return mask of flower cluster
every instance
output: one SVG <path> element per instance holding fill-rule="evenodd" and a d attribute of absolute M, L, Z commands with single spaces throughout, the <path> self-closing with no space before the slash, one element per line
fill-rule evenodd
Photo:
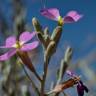
<path fill-rule="evenodd" d="M 51 8 L 49 9 L 45 8 L 41 10 L 40 11 L 41 15 L 45 16 L 46 17 L 49 19 L 53 20 L 58 22 L 58 25 L 53 32 L 51 36 L 50 35 L 48 32 L 48 29 L 45 29 L 43 32 L 42 28 L 39 23 L 38 20 L 34 19 L 33 21 L 33 25 L 35 28 L 35 32 L 22 32 L 22 34 L 18 37 L 20 38 L 16 38 L 16 36 L 11 36 L 6 39 L 5 44 L 4 46 L 0 46 L 0 48 L 8 48 L 9 50 L 9 51 L 2 55 L 0 55 L 0 61 L 4 61 L 10 59 L 13 55 L 17 54 L 15 55 L 19 56 L 22 61 L 30 70 L 30 71 L 34 73 L 34 74 L 40 82 L 41 86 L 40 93 L 39 91 L 36 93 L 40 94 L 37 96 L 45 96 L 52 93 L 55 93 L 55 95 L 53 96 L 57 96 L 56 94 L 58 94 L 64 90 L 71 87 L 76 84 L 77 84 L 77 88 L 78 96 L 83 96 L 85 91 L 86 92 L 88 93 L 88 88 L 84 85 L 79 76 L 75 75 L 75 74 L 68 70 L 66 72 L 66 69 L 70 60 L 72 52 L 71 48 L 68 48 L 66 55 L 67 53 L 66 57 L 65 55 L 66 60 L 64 59 L 62 60 L 61 65 L 61 70 L 59 70 L 60 75 L 58 80 L 57 85 L 56 84 L 52 91 L 48 92 L 48 94 L 46 94 L 44 90 L 45 84 L 47 73 L 49 62 L 51 57 L 56 51 L 57 46 L 60 39 L 62 30 L 62 26 L 66 23 L 72 23 L 76 22 L 82 18 L 83 16 L 83 15 L 78 13 L 78 12 L 73 10 L 68 12 L 64 17 L 61 16 L 58 9 L 56 8 Z M 44 74 L 43 72 L 42 78 L 38 75 L 27 53 L 29 51 L 34 49 L 38 47 L 39 43 L 39 41 L 42 43 L 44 51 Z M 61 83 L 61 79 L 63 78 L 64 72 L 65 72 L 72 78 L 66 81 Z M 36 34 L 39 40 L 36 40 L 30 43 L 31 39 L 36 36 Z M 39 89 L 35 87 L 36 91 L 37 90 Z"/>

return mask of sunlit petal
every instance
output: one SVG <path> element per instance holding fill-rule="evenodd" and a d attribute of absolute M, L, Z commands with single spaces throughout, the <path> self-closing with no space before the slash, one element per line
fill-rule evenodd
<path fill-rule="evenodd" d="M 24 44 L 20 50 L 23 51 L 29 51 L 38 47 L 39 43 L 38 41 L 34 41 L 34 42 L 26 44 Z"/>
<path fill-rule="evenodd" d="M 4 61 L 9 59 L 11 57 L 16 53 L 16 49 L 11 49 L 11 50 L 4 54 L 0 56 L 0 61 Z"/>
<path fill-rule="evenodd" d="M 22 42 L 25 43 L 32 39 L 36 34 L 36 32 L 30 32 L 32 33 L 25 31 L 27 32 L 24 32 L 21 34 L 19 39 L 21 43 Z"/>
<path fill-rule="evenodd" d="M 58 17 L 60 16 L 59 11 L 57 8 L 52 8 L 48 9 L 43 9 L 40 11 L 41 15 L 42 15 L 48 18 L 53 20 L 58 21 Z"/>
<path fill-rule="evenodd" d="M 64 19 L 64 23 L 71 23 L 76 22 L 84 16 L 78 13 L 76 12 L 78 11 L 71 11 L 67 13 L 67 15 L 62 19 Z"/>
<path fill-rule="evenodd" d="M 12 48 L 13 46 L 16 42 L 16 37 L 15 36 L 11 36 L 7 38 L 6 41 L 5 45 L 4 46 L 0 46 L 0 48 Z"/>

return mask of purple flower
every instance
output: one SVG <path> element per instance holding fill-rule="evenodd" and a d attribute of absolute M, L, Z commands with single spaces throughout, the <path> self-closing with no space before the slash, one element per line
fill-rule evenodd
<path fill-rule="evenodd" d="M 4 46 L 0 46 L 0 48 L 9 48 L 10 50 L 4 54 L 0 56 L 0 61 L 4 61 L 7 60 L 19 51 L 20 51 L 24 52 L 29 51 L 37 47 L 39 43 L 38 41 L 34 41 L 31 43 L 26 43 L 29 41 L 34 37 L 36 33 L 35 32 L 29 33 L 31 32 L 24 32 L 20 35 L 19 40 L 18 39 L 17 41 L 15 36 L 11 36 L 6 39 L 6 42 Z"/>
<path fill-rule="evenodd" d="M 84 91 L 88 93 L 89 90 L 88 89 L 83 83 L 81 80 L 77 83 L 77 88 L 78 96 L 84 96 Z M 66 72 L 69 76 L 74 77 L 78 77 L 78 76 L 74 74 L 74 73 L 69 70 L 66 71 Z"/>
<path fill-rule="evenodd" d="M 65 23 L 71 23 L 76 22 L 81 18 L 82 18 L 83 15 L 79 14 L 75 11 L 69 11 L 63 18 L 61 17 L 58 9 L 56 8 L 51 8 L 49 9 L 43 9 L 40 11 L 41 15 L 42 15 L 48 18 L 53 20 L 58 21 L 59 24 L 63 25 Z"/>
<path fill-rule="evenodd" d="M 89 90 L 88 89 L 83 83 L 81 80 L 80 80 L 77 85 L 77 88 L 78 96 L 83 96 L 84 95 L 84 91 L 88 93 Z"/>

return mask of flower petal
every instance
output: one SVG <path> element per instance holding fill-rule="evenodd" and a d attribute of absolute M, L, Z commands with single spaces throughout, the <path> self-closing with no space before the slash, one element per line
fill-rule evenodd
<path fill-rule="evenodd" d="M 36 48 L 39 44 L 39 42 L 38 41 L 34 41 L 34 42 L 26 44 L 24 44 L 20 50 L 23 51 L 29 51 Z"/>
<path fill-rule="evenodd" d="M 77 87 L 78 96 L 83 96 L 84 94 L 84 90 L 83 86 L 82 86 L 78 84 Z"/>
<path fill-rule="evenodd" d="M 12 49 L 6 53 L 0 56 L 0 61 L 4 61 L 9 59 L 11 57 L 16 53 L 16 49 L 14 49 L 16 48 Z"/>
<path fill-rule="evenodd" d="M 41 15 L 42 15 L 48 18 L 53 20 L 58 21 L 58 20 L 59 15 L 60 17 L 59 10 L 55 8 L 51 8 L 49 9 L 44 9 L 40 10 Z"/>
<path fill-rule="evenodd" d="M 80 14 L 79 14 L 75 11 L 71 11 L 69 12 L 68 12 L 66 16 L 63 18 L 65 23 L 71 23 L 76 22 L 84 16 Z"/>
<path fill-rule="evenodd" d="M 32 33 L 25 31 L 27 32 L 23 32 L 20 36 L 19 40 L 21 41 L 19 42 L 24 42 L 25 43 L 32 39 L 36 34 L 36 32 L 32 32 Z"/>
<path fill-rule="evenodd" d="M 6 41 L 5 46 L 0 46 L 0 48 L 12 48 L 12 47 L 16 42 L 16 37 L 15 36 L 11 36 L 7 38 Z"/>
<path fill-rule="evenodd" d="M 81 80 L 79 82 L 82 87 L 83 85 L 83 89 L 88 93 L 89 89 L 88 90 L 87 86 L 85 86 Z"/>
<path fill-rule="evenodd" d="M 84 86 L 83 84 L 84 89 L 88 94 L 89 90 L 85 85 Z"/>
<path fill-rule="evenodd" d="M 69 70 L 66 71 L 66 72 L 69 76 L 73 77 L 77 77 L 74 73 Z"/>

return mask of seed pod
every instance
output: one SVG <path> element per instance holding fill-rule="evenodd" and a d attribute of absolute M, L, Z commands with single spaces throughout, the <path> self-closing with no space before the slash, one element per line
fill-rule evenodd
<path fill-rule="evenodd" d="M 72 55 L 72 48 L 70 47 L 68 47 L 65 52 L 65 56 L 64 57 L 61 61 L 61 65 L 60 66 L 58 79 L 57 83 L 58 85 L 61 81 L 68 66 L 70 62 Z"/>
<path fill-rule="evenodd" d="M 71 47 L 68 47 L 65 53 L 64 60 L 65 61 L 69 63 L 72 57 L 72 55 L 73 51 Z"/>
<path fill-rule="evenodd" d="M 34 17 L 32 20 L 32 23 L 36 32 L 42 32 L 43 34 L 42 28 L 38 20 Z"/>
<path fill-rule="evenodd" d="M 51 40 L 55 41 L 57 47 L 57 45 L 60 39 L 62 32 L 62 27 L 61 26 L 57 26 L 54 30 L 51 36 Z"/>
<path fill-rule="evenodd" d="M 51 41 L 48 46 L 46 50 L 46 56 L 49 57 L 56 51 L 56 46 L 54 41 Z"/>
<path fill-rule="evenodd" d="M 25 65 L 26 65 L 29 70 L 34 73 L 34 75 L 39 79 L 37 80 L 41 81 L 41 79 L 37 73 L 32 63 L 31 62 L 31 61 L 27 53 L 28 52 L 24 52 L 18 51 L 17 54 Z"/>
<path fill-rule="evenodd" d="M 68 88 L 72 87 L 80 81 L 80 77 L 74 77 L 76 78 L 72 78 L 60 84 L 56 85 L 53 89 L 54 90 L 52 90 L 46 94 L 48 95 L 54 93 L 59 93 Z"/>
<path fill-rule="evenodd" d="M 33 64 L 32 64 L 30 59 L 27 53 L 28 52 L 19 52 L 18 50 L 17 54 L 25 65 L 26 65 L 29 70 L 30 68 L 30 71 L 35 72 L 35 70 Z"/>
<path fill-rule="evenodd" d="M 47 47 L 50 42 L 50 37 L 48 28 L 47 26 L 44 30 L 44 39 L 46 43 L 46 49 Z"/>

